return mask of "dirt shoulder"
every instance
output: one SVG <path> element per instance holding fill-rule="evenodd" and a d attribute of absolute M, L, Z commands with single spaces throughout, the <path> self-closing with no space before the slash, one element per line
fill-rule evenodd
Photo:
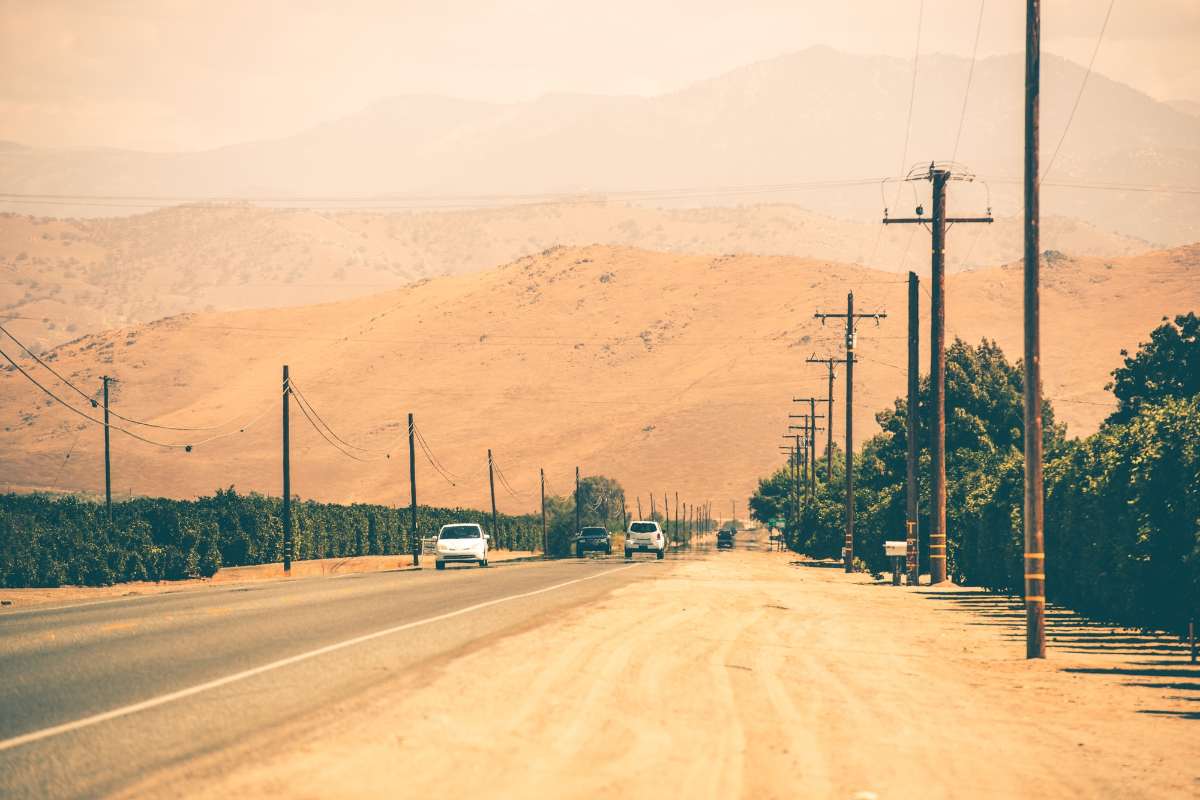
<path fill-rule="evenodd" d="M 6 610 L 49 604 L 63 604 L 115 598 L 198 590 L 209 587 L 248 582 L 294 579 L 321 576 L 384 571 L 414 568 L 411 555 L 386 555 L 293 561 L 291 574 L 284 574 L 282 563 L 223 568 L 210 579 L 201 578 L 175 581 L 137 581 L 97 587 L 79 586 L 66 586 L 50 588 L 34 588 L 0 589 L 0 603 L 7 601 L 0 609 L 0 615 Z M 530 551 L 506 551 L 494 550 L 489 553 L 489 562 L 498 562 L 537 558 L 541 553 Z M 421 558 L 422 568 L 433 568 L 433 556 L 426 555 Z"/>
<path fill-rule="evenodd" d="M 174 782 L 173 787 L 203 797 L 256 796 L 342 797 L 411 796 L 782 798 L 809 797 L 1192 797 L 1199 788 L 1200 672 L 1177 642 L 1085 624 L 1062 611 L 1052 613 L 1050 659 L 1025 662 L 1021 607 L 974 590 L 894 588 L 777 553 L 737 551 L 677 562 L 654 580 L 636 581 L 596 604 L 477 648 L 406 687 L 402 695 L 385 692 L 320 711 L 320 741 L 309 738 L 209 780 Z"/>

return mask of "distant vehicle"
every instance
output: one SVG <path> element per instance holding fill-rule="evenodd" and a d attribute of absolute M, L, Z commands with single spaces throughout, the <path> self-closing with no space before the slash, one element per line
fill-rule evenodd
<path fill-rule="evenodd" d="M 718 549 L 732 549 L 734 545 L 734 531 L 730 530 L 722 530 L 718 532 L 716 545 Z"/>
<path fill-rule="evenodd" d="M 483 531 L 480 525 L 472 523 L 461 523 L 442 526 L 438 534 L 435 547 L 436 569 L 443 570 L 447 563 L 466 562 L 475 562 L 481 567 L 488 567 L 488 536 Z"/>
<path fill-rule="evenodd" d="M 582 558 L 587 551 L 601 551 L 611 556 L 612 550 L 611 536 L 605 527 L 583 527 L 575 540 L 575 553 L 577 558 Z"/>
<path fill-rule="evenodd" d="M 624 554 L 627 559 L 632 558 L 633 552 L 655 552 L 658 559 L 665 558 L 666 539 L 658 523 L 654 521 L 633 521 L 629 523 L 625 537 Z"/>

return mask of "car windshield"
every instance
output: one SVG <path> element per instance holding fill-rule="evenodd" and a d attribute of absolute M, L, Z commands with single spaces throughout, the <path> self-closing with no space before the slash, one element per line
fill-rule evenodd
<path fill-rule="evenodd" d="M 606 529 L 597 527 L 582 528 L 582 535 L 587 536 L 603 536 L 607 534 Z"/>
<path fill-rule="evenodd" d="M 443 528 L 439 535 L 439 539 L 459 539 L 480 538 L 480 529 L 474 525 L 453 525 Z"/>
<path fill-rule="evenodd" d="M 656 523 L 646 522 L 635 522 L 631 524 L 631 532 L 636 533 L 647 533 L 656 531 L 657 527 Z"/>

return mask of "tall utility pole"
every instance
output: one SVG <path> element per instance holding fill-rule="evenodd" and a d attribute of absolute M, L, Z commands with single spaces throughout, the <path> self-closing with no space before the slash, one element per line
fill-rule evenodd
<path fill-rule="evenodd" d="M 106 375 L 102 376 L 103 396 L 104 445 L 105 495 L 105 504 L 108 521 L 112 523 L 111 475 L 110 448 L 109 403 L 109 388 L 110 378 Z M 285 421 L 286 419 L 286 406 L 285 408 Z"/>
<path fill-rule="evenodd" d="M 578 465 L 575 470 L 575 520 L 576 524 L 575 529 L 577 535 L 581 529 L 581 517 L 580 494 L 580 468 Z"/>
<path fill-rule="evenodd" d="M 844 318 L 846 322 L 845 342 L 846 346 L 846 421 L 845 425 L 846 445 L 845 485 L 846 491 L 844 566 L 846 573 L 853 572 L 853 555 L 855 502 L 853 472 L 853 371 L 855 360 L 854 356 L 857 320 L 864 318 L 873 318 L 877 323 L 888 315 L 880 312 L 855 313 L 853 291 L 847 295 L 847 309 L 846 314 L 817 312 L 814 317 L 823 321 L 832 318 Z"/>
<path fill-rule="evenodd" d="M 680 538 L 682 532 L 680 526 L 680 509 L 678 492 L 674 492 L 675 523 L 675 530 L 676 538 Z"/>
<path fill-rule="evenodd" d="M 548 557 L 548 535 L 546 517 L 545 494 L 545 480 L 544 469 L 539 468 L 540 482 L 541 504 L 541 518 L 543 538 L 543 557 Z"/>
<path fill-rule="evenodd" d="M 495 540 L 495 545 L 499 547 L 499 533 L 497 523 L 497 516 L 494 486 L 494 479 L 493 458 L 491 449 L 487 449 L 488 470 L 490 494 L 492 518 L 492 535 Z"/>
<path fill-rule="evenodd" d="M 1026 654 L 1028 659 L 1045 658 L 1045 585 L 1043 455 L 1043 430 L 1040 371 L 1039 228 L 1040 222 L 1039 185 L 1040 19 L 1040 0 L 1027 0 L 1025 104 L 1024 221 L 1024 412 L 1025 498 L 1024 506 L 1025 554 Z"/>
<path fill-rule="evenodd" d="M 415 469 L 415 437 L 414 414 L 408 413 L 409 460 L 410 480 L 410 536 L 414 566 L 419 566 L 421 545 L 417 524 L 417 489 Z"/>
<path fill-rule="evenodd" d="M 908 280 L 908 340 L 906 437 L 907 441 L 906 472 L 906 529 L 908 586 L 919 585 L 919 517 L 918 512 L 919 490 L 917 468 L 919 450 L 917 438 L 918 432 L 919 382 L 919 279 L 915 272 L 910 272 Z"/>
<path fill-rule="evenodd" d="M 833 385 L 835 374 L 834 365 L 847 363 L 845 359 L 828 358 L 822 359 L 816 358 L 815 354 L 806 359 L 808 363 L 819 363 L 827 365 L 827 399 L 817 401 L 827 403 L 827 411 L 828 421 L 826 455 L 827 465 L 827 481 L 832 487 L 832 437 L 833 407 L 834 403 L 833 394 Z"/>
<path fill-rule="evenodd" d="M 810 421 L 810 430 L 812 434 L 809 439 L 810 443 L 809 453 L 810 465 L 810 480 L 815 491 L 816 457 L 816 439 L 815 434 L 818 429 L 815 420 L 828 418 L 829 430 L 832 431 L 832 398 L 818 398 L 814 397 L 802 398 L 793 397 L 792 402 L 797 403 L 808 402 L 810 411 L 807 416 Z M 816 403 L 828 403 L 829 415 L 815 415 Z M 831 481 L 831 459 L 827 467 L 827 482 Z M 830 364 L 830 373 L 829 388 L 832 392 L 832 364 Z M 831 432 L 830 434 L 830 442 L 827 448 L 827 458 L 831 453 Z M 809 361 L 833 361 L 832 359 L 818 360 L 810 357 Z M 805 415 L 789 415 L 794 418 L 801 418 Z"/>
<path fill-rule="evenodd" d="M 936 584 L 947 580 L 946 547 L 945 401 L 945 240 L 947 224 L 964 223 L 989 223 L 993 221 L 990 212 L 985 216 L 947 218 L 946 213 L 946 187 L 950 179 L 972 181 L 975 177 L 971 173 L 952 174 L 950 170 L 931 163 L 926 173 L 911 173 L 905 180 L 929 180 L 932 185 L 933 219 L 921 217 L 922 209 L 918 207 L 918 216 L 911 218 L 888 218 L 886 209 L 883 224 L 930 224 L 932 240 L 931 269 L 931 446 L 931 487 L 930 542 L 931 582 Z"/>
<path fill-rule="evenodd" d="M 283 365 L 282 372 L 283 379 L 282 404 L 282 464 L 283 496 L 282 500 L 283 530 L 283 564 L 285 573 L 290 573 L 293 543 L 290 476 L 290 437 L 289 404 L 291 391 L 288 365 Z"/>

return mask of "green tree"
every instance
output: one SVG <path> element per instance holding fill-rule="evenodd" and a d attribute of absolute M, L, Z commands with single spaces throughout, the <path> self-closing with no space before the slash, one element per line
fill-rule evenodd
<path fill-rule="evenodd" d="M 1151 332 L 1149 342 L 1140 343 L 1137 352 L 1131 356 L 1125 349 L 1121 351 L 1125 363 L 1112 372 L 1113 381 L 1106 387 L 1111 390 L 1117 399 L 1118 407 L 1108 421 L 1114 423 L 1130 422 L 1144 404 L 1151 403 L 1170 397 L 1181 398 L 1192 397 L 1200 393 L 1200 318 L 1193 311 L 1170 320 L 1164 316 L 1163 323 Z"/>

